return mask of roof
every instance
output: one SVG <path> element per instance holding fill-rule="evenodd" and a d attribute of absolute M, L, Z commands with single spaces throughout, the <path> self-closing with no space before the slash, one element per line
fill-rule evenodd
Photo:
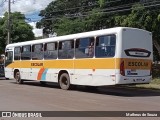
<path fill-rule="evenodd" d="M 116 28 L 112 28 L 106 29 L 98 30 L 87 32 L 80 33 L 67 35 L 54 37 L 50 38 L 41 39 L 37 40 L 28 41 L 24 42 L 21 42 L 10 44 L 6 46 L 7 48 L 10 47 L 20 46 L 25 45 L 36 44 L 49 42 L 58 41 L 67 40 L 76 39 L 84 37 L 90 37 L 99 35 L 100 37 L 100 35 L 109 34 L 114 34 L 122 30 L 123 29 L 133 29 L 142 30 L 137 28 L 123 27 L 114 27 Z M 147 30 L 146 32 L 148 32 Z"/>

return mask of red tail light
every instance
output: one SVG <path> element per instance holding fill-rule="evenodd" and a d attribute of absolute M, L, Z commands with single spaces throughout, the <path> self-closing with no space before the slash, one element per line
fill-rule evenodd
<path fill-rule="evenodd" d="M 125 76 L 125 71 L 124 66 L 124 62 L 125 61 L 121 62 L 120 67 L 120 74 L 123 76 Z"/>

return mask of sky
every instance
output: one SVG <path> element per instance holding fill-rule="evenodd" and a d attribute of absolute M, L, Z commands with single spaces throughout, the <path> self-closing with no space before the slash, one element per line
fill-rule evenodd
<path fill-rule="evenodd" d="M 53 0 L 10 0 L 11 2 L 11 12 L 16 12 L 14 11 L 20 12 L 24 14 L 25 14 L 26 18 L 30 18 L 32 20 L 30 21 L 26 21 L 31 25 L 32 25 L 34 29 L 33 32 L 34 32 L 36 37 L 41 36 L 42 34 L 42 30 L 36 29 L 35 25 L 37 21 L 38 21 L 42 18 L 39 16 L 38 15 L 40 11 L 41 10 L 45 9 L 50 2 L 55 1 Z M 4 16 L 3 15 L 8 9 L 8 3 L 7 1 L 9 0 L 0 0 L 0 16 Z"/>

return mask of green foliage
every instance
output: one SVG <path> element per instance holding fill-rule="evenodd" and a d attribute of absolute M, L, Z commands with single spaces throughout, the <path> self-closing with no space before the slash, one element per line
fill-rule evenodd
<path fill-rule="evenodd" d="M 14 43 L 19 42 L 26 41 L 30 40 L 35 39 L 34 34 L 32 31 L 32 26 L 31 26 L 25 22 L 25 16 L 19 12 L 14 12 L 16 13 L 11 13 L 11 42 Z M 4 52 L 5 46 L 6 46 L 7 36 L 8 27 L 7 22 L 8 18 L 7 13 L 5 13 L 3 18 L 0 18 L 0 51 L 3 52 Z"/>
<path fill-rule="evenodd" d="M 72 33 L 73 34 L 74 33 L 81 32 L 85 31 L 83 29 L 85 25 L 86 24 L 82 21 L 80 20 L 82 19 L 76 19 L 72 21 L 70 21 L 70 20 L 66 18 L 63 18 L 59 21 L 61 24 L 58 23 L 54 25 L 54 27 L 56 31 L 58 34 L 59 35 L 64 35 Z"/>
<path fill-rule="evenodd" d="M 153 40 L 158 41 L 156 42 L 160 43 L 160 11 L 158 8 L 152 7 L 146 7 L 146 5 L 150 5 L 152 1 L 151 0 L 147 1 L 146 2 L 144 7 L 144 3 L 140 2 L 140 0 L 122 0 L 118 1 L 108 0 L 56 0 L 52 2 L 45 8 L 45 9 L 40 12 L 40 16 L 44 17 L 43 18 L 37 25 L 38 28 L 44 28 L 44 32 L 48 34 L 51 33 L 55 32 L 59 35 L 63 35 L 76 33 L 95 30 L 114 27 L 118 26 L 133 27 L 134 27 L 147 30 L 153 33 Z M 158 53 L 154 47 L 154 57 L 157 58 Z M 132 9 L 127 11 L 123 11 L 123 7 L 125 9 L 129 9 L 129 5 Z M 116 12 L 117 9 L 117 11 L 122 11 L 120 12 Z M 128 6 L 127 8 L 125 7 Z"/>
<path fill-rule="evenodd" d="M 127 15 L 129 16 L 119 16 L 115 18 L 117 18 L 119 19 L 114 21 L 118 22 L 115 24 L 117 24 L 128 27 L 134 27 L 147 30 L 152 32 L 154 37 L 155 38 L 159 38 L 159 34 L 160 30 L 159 32 L 160 22 L 158 21 L 159 19 L 159 12 L 160 12 L 159 10 L 155 11 L 151 10 L 153 9 L 148 9 L 143 6 L 144 5 L 136 4 L 138 5 L 134 5 L 130 14 Z"/>
<path fill-rule="evenodd" d="M 159 75 L 160 71 L 160 64 L 154 64 L 152 65 L 152 69 L 153 73 L 152 71 L 152 77 L 155 78 L 160 78 L 160 73 Z M 159 83 L 160 83 L 160 82 L 159 81 Z"/>
<path fill-rule="evenodd" d="M 158 18 L 158 22 L 160 22 L 160 15 L 159 13 L 157 20 Z"/>
<path fill-rule="evenodd" d="M 98 0 L 98 2 L 101 8 L 102 7 L 105 5 L 105 0 Z"/>

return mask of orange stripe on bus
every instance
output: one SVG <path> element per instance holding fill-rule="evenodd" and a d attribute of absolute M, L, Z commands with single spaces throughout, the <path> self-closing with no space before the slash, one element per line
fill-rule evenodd
<path fill-rule="evenodd" d="M 100 69 L 120 69 L 120 65 L 123 60 L 125 65 L 124 64 L 125 69 L 149 69 L 151 68 L 152 60 L 146 59 L 141 59 L 123 58 L 102 58 L 98 59 L 85 59 L 61 60 L 47 60 L 39 61 L 41 60 L 34 61 L 28 60 L 30 61 L 16 61 L 7 66 L 7 67 L 12 68 L 39 68 L 43 67 L 38 65 L 41 65 L 43 62 L 43 66 L 44 68 L 59 69 L 89 69 L 93 70 Z M 34 63 L 36 63 L 35 66 L 30 66 Z"/>
<path fill-rule="evenodd" d="M 42 75 L 45 70 L 44 68 L 41 68 L 38 73 L 37 80 L 41 80 Z"/>

